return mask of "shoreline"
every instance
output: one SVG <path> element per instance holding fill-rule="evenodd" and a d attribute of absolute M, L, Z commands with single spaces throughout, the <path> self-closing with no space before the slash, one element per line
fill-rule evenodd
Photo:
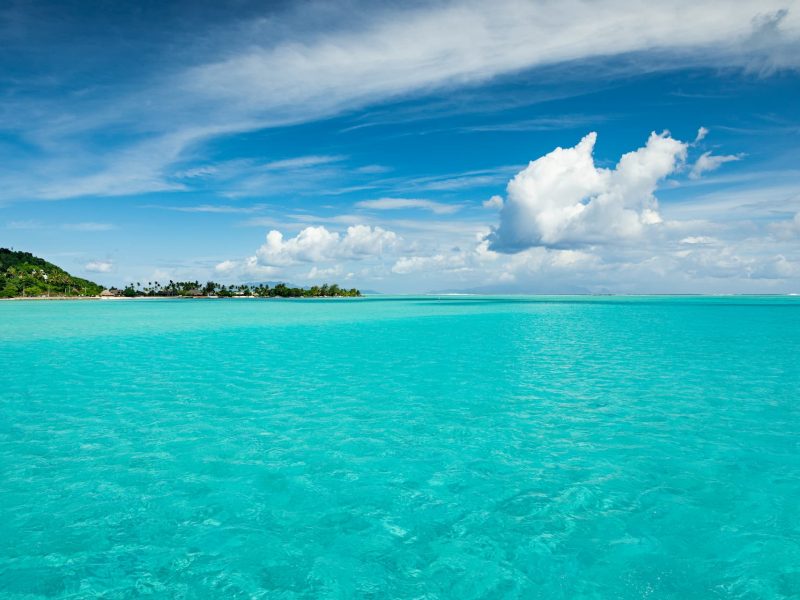
<path fill-rule="evenodd" d="M 667 298 L 671 297 L 682 298 L 789 298 L 797 298 L 800 294 L 796 293 L 776 294 L 683 294 L 679 293 L 643 294 L 471 294 L 467 293 L 459 294 L 450 293 L 446 294 L 423 293 L 419 294 L 386 294 L 362 295 L 357 297 L 335 296 L 302 297 L 280 296 L 242 296 L 220 297 L 198 296 L 147 296 L 127 297 L 123 296 L 111 297 L 89 296 L 41 296 L 0 298 L 0 302 L 11 301 L 126 301 L 144 300 L 153 301 L 178 300 L 318 300 L 364 298 L 426 298 L 453 299 L 502 297 L 523 298 L 562 298 L 566 297 L 587 298 Z"/>
<path fill-rule="evenodd" d="M 327 296 L 305 297 L 275 296 L 268 297 L 250 296 L 212 297 L 206 296 L 138 296 L 134 297 L 116 296 L 111 297 L 89 296 L 40 296 L 22 297 L 0 298 L 0 302 L 7 301 L 69 301 L 73 300 L 90 301 L 94 300 L 99 301 L 105 301 L 162 300 L 274 300 L 278 299 L 297 300 L 343 299 L 362 298 L 365 296 Z"/>

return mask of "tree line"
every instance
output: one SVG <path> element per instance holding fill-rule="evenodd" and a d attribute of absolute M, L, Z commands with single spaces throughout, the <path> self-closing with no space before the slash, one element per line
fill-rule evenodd
<path fill-rule="evenodd" d="M 144 284 L 140 282 L 127 284 L 121 291 L 120 295 L 130 297 L 230 297 L 238 296 L 253 297 L 281 297 L 286 298 L 331 297 L 361 297 L 361 292 L 357 288 L 345 289 L 336 284 L 324 284 L 320 286 L 315 285 L 308 288 L 290 287 L 283 283 L 279 283 L 273 286 L 266 284 L 252 284 L 226 285 L 211 281 L 202 284 L 198 281 L 170 281 L 164 284 L 155 281 Z"/>

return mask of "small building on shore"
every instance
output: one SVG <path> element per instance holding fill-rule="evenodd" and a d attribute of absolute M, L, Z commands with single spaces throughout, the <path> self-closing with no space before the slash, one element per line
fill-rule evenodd
<path fill-rule="evenodd" d="M 113 288 L 102 290 L 99 296 L 102 298 L 120 297 L 122 294 L 121 290 L 111 287 Z"/>

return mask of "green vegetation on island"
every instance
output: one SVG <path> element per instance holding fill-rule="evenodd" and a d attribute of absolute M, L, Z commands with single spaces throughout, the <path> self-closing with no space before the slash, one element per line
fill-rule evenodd
<path fill-rule="evenodd" d="M 127 297 L 263 297 L 301 298 L 320 297 L 361 297 L 360 291 L 354 288 L 348 289 L 341 288 L 336 284 L 325 284 L 308 288 L 290 287 L 283 283 L 278 283 L 271 287 L 267 284 L 253 284 L 227 285 L 209 281 L 202 285 L 199 281 L 181 281 L 175 282 L 171 280 L 165 285 L 158 282 L 147 282 L 146 286 L 139 282 L 128 285 L 121 290 L 112 290 L 113 295 L 119 295 Z"/>
<path fill-rule="evenodd" d="M 57 266 L 43 259 L 26 252 L 16 251 L 5 248 L 0 248 L 0 297 L 8 298 L 14 297 L 53 296 L 95 296 L 101 293 L 103 287 L 93 282 L 73 276 Z"/>
<path fill-rule="evenodd" d="M 150 282 L 143 286 L 140 282 L 130 284 L 120 289 L 114 288 L 106 289 L 101 285 L 71 275 L 59 267 L 30 253 L 0 248 L 0 298 L 33 297 L 78 297 L 82 296 L 125 297 L 258 297 L 263 298 L 360 297 L 359 289 L 344 289 L 335 284 L 326 284 L 305 288 L 288 286 L 282 282 L 274 285 L 258 284 L 227 285 L 209 281 L 202 285 L 199 281 L 170 281 L 165 284 Z"/>

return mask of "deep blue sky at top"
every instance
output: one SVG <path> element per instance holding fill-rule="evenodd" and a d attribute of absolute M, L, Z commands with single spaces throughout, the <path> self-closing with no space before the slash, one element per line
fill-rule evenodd
<path fill-rule="evenodd" d="M 761 257 L 792 259 L 783 248 L 742 248 L 752 222 L 790 221 L 797 212 L 800 117 L 800 77 L 790 51 L 797 49 L 795 3 L 785 2 L 788 17 L 766 7 L 741 22 L 753 27 L 752 43 L 729 48 L 722 33 L 710 34 L 708 44 L 690 42 L 630 45 L 603 42 L 597 52 L 573 34 L 564 42 L 580 48 L 564 58 L 503 62 L 504 45 L 488 67 L 436 71 L 418 81 L 404 70 L 403 52 L 409 52 L 409 65 L 451 60 L 436 47 L 426 59 L 425 42 L 449 22 L 436 11 L 460 5 L 421 3 L 207 3 L 13 2 L 0 11 L 0 175 L 6 183 L 0 197 L 0 243 L 40 254 L 80 274 L 111 283 L 157 276 L 203 278 L 228 273 L 218 265 L 252 256 L 270 229 L 280 230 L 287 240 L 308 226 L 321 226 L 344 237 L 346 226 L 363 223 L 395 232 L 403 241 L 371 262 L 333 249 L 314 259 L 297 255 L 281 265 L 262 262 L 263 273 L 236 268 L 229 276 L 243 280 L 288 278 L 299 280 L 314 265 L 368 287 L 398 291 L 433 289 L 442 261 L 430 261 L 414 278 L 391 268 L 401 256 L 427 258 L 465 249 L 477 231 L 494 227 L 497 215 L 482 204 L 493 195 L 504 195 L 506 182 L 530 162 L 558 147 L 571 147 L 590 131 L 599 133 L 593 156 L 598 167 L 613 168 L 621 155 L 641 147 L 651 132 L 668 130 L 674 138 L 691 144 L 702 125 L 710 133 L 689 151 L 685 168 L 663 181 L 656 194 L 663 213 L 672 205 L 692 203 L 692 213 L 709 222 L 726 220 L 704 201 L 756 193 L 783 201 L 783 209 L 754 209 L 737 231 L 716 237 L 729 242 L 718 254 L 750 252 L 753 273 Z M 281 71 L 275 93 L 268 88 L 276 65 L 294 66 L 294 49 L 323 48 L 302 58 L 308 63 L 352 41 L 345 58 L 328 69 L 308 68 L 321 84 Z M 254 53 L 267 61 L 235 79 L 208 67 Z M 399 34 L 399 56 L 373 55 L 376 24 Z M 695 179 L 686 175 L 702 151 L 736 158 Z M 362 82 L 344 71 L 359 67 L 361 59 L 376 64 L 363 77 L 390 81 L 349 93 Z M 498 5 L 497 11 L 557 11 L 556 4 L 513 2 Z M 357 203 L 389 198 L 432 203 L 371 210 Z M 469 264 L 472 273 L 449 287 L 480 287 L 487 267 Z M 616 251 L 594 249 L 608 265 Z M 780 27 L 773 44 L 758 37 Z M 508 34 L 535 46 L 524 30 Z M 468 3 L 453 18 L 480 8 Z M 419 32 L 421 51 L 408 43 Z M 515 276 L 521 290 L 530 274 Z M 624 3 L 611 3 L 607 11 L 620 10 Z M 455 41 L 453 53 L 465 52 Z"/>

